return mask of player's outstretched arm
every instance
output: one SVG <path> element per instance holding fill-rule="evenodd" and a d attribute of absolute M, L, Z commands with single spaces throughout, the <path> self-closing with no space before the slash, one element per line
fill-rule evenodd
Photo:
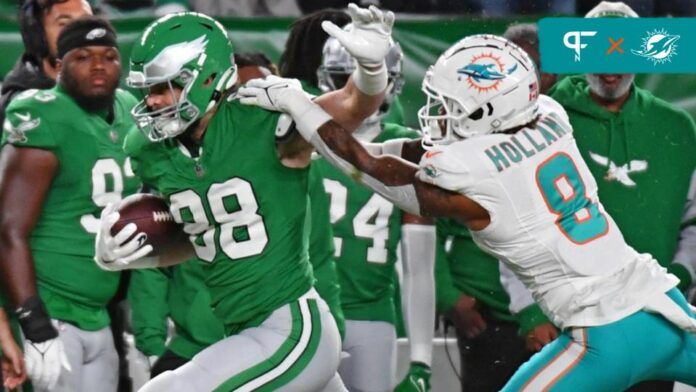
<path fill-rule="evenodd" d="M 266 109 L 288 113 L 292 117 L 301 136 L 311 144 L 334 166 L 363 183 L 395 204 L 408 213 L 425 216 L 455 218 L 475 229 L 481 229 L 489 223 L 489 216 L 483 208 L 463 195 L 445 190 L 424 182 L 415 177 L 419 167 L 394 155 L 389 154 L 374 156 L 344 128 L 334 121 L 332 117 L 303 92 L 296 80 L 277 78 L 269 81 L 270 77 L 264 80 L 255 79 L 239 90 L 240 103 L 259 106 Z"/>

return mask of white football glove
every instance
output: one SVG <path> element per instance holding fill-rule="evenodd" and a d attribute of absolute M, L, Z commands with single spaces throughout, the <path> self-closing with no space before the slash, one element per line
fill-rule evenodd
<path fill-rule="evenodd" d="M 285 112 L 292 115 L 292 111 L 301 105 L 301 101 L 310 102 L 311 100 L 307 94 L 303 91 L 301 83 L 297 79 L 283 78 L 274 75 L 270 75 L 265 78 L 258 78 L 250 80 L 242 87 L 237 90 L 242 104 L 258 106 L 267 110 Z"/>
<path fill-rule="evenodd" d="M 24 341 L 24 354 L 26 369 L 35 389 L 39 391 L 50 391 L 54 389 L 57 384 L 62 371 L 72 371 L 65 352 L 62 342 L 59 338 L 55 338 L 39 343 L 34 343 L 28 340 Z"/>
<path fill-rule="evenodd" d="M 137 230 L 137 226 L 133 223 L 128 224 L 114 236 L 111 235 L 111 229 L 115 223 L 119 220 L 118 206 L 110 202 L 102 211 L 100 218 L 100 228 L 96 236 L 95 253 L 95 262 L 101 269 L 109 271 L 117 271 L 125 269 L 148 268 L 153 268 L 158 266 L 158 257 L 147 256 L 153 251 L 153 247 L 149 244 L 144 244 L 147 238 L 146 233 L 137 233 L 130 241 L 126 242 Z"/>
<path fill-rule="evenodd" d="M 329 21 L 322 22 L 322 28 L 330 35 L 336 38 L 356 60 L 362 67 L 379 67 L 383 62 L 389 49 L 389 44 L 395 15 L 390 11 L 382 11 L 372 5 L 368 9 L 360 8 L 351 2 L 348 6 L 348 13 L 352 20 L 352 27 L 346 31 Z"/>
<path fill-rule="evenodd" d="M 262 79 L 252 79 L 237 91 L 242 104 L 258 106 L 268 110 L 285 112 L 292 117 L 297 129 L 306 140 L 310 141 L 313 133 L 323 124 L 332 119 L 327 113 L 311 100 L 311 96 L 304 92 L 299 81 L 295 79 L 288 79 L 272 75 Z"/>

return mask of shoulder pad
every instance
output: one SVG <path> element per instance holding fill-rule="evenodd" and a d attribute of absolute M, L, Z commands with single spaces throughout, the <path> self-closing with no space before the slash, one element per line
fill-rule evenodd
<path fill-rule="evenodd" d="M 16 95 L 12 101 L 19 100 L 27 100 L 31 99 L 43 103 L 47 103 L 56 100 L 56 94 L 50 90 L 29 89 L 22 92 Z"/>
<path fill-rule="evenodd" d="M 459 157 L 467 153 L 461 150 L 465 147 L 464 142 L 456 142 L 449 145 L 436 147 L 427 151 L 422 157 L 419 166 L 418 178 L 425 182 L 427 182 L 447 190 L 458 192 L 470 183 L 471 180 L 470 171 L 465 162 Z"/>

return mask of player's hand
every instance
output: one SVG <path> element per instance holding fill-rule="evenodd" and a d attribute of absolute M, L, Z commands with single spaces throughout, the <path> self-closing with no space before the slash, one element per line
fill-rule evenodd
<path fill-rule="evenodd" d="M 381 66 L 389 49 L 389 43 L 394 22 L 394 14 L 390 11 L 383 11 L 372 5 L 368 9 L 360 8 L 351 2 L 348 6 L 348 12 L 352 20 L 352 24 L 346 31 L 329 21 L 322 22 L 322 28 L 330 35 L 336 38 L 363 68 L 376 68 Z"/>
<path fill-rule="evenodd" d="M 301 84 L 297 79 L 283 78 L 274 75 L 270 75 L 263 79 L 258 78 L 250 80 L 246 85 L 238 89 L 238 94 L 242 104 L 258 106 L 267 110 L 285 112 L 292 115 L 292 111 L 297 105 L 298 101 L 311 102 L 310 98 L 303 90 Z"/>
<path fill-rule="evenodd" d="M 397 386 L 394 391 L 397 392 L 427 392 L 431 390 L 430 385 L 431 371 L 428 366 L 420 363 L 412 362 L 407 375 Z"/>
<path fill-rule="evenodd" d="M 14 341 L 12 341 L 8 344 L 4 344 L 2 347 L 2 356 L 0 356 L 0 367 L 3 377 L 3 384 L 6 389 L 11 390 L 22 384 L 27 378 L 23 353 Z"/>
<path fill-rule="evenodd" d="M 67 359 L 62 342 L 58 337 L 38 343 L 34 343 L 26 339 L 24 345 L 24 356 L 26 363 L 26 369 L 29 376 L 35 389 L 40 390 L 53 390 L 58 382 L 61 372 L 66 371 L 70 372 L 72 370 Z"/>
<path fill-rule="evenodd" d="M 102 211 L 100 218 L 100 228 L 96 236 L 95 253 L 95 262 L 101 268 L 108 271 L 116 271 L 125 269 L 157 267 L 157 259 L 153 257 L 146 257 L 153 251 L 153 247 L 148 244 L 143 245 L 147 238 L 144 233 L 140 233 L 136 234 L 137 226 L 133 223 L 128 224 L 114 236 L 111 235 L 111 230 L 113 226 L 119 219 L 119 215 L 116 204 L 109 204 Z"/>
<path fill-rule="evenodd" d="M 452 310 L 449 312 L 449 316 L 458 331 L 463 331 L 467 338 L 474 338 L 482 333 L 487 328 L 487 324 L 481 315 L 478 310 L 478 304 L 475 298 L 462 294 Z"/>
<path fill-rule="evenodd" d="M 547 344 L 556 339 L 558 335 L 558 331 L 556 327 L 549 322 L 539 325 L 530 331 L 525 337 L 525 341 L 527 349 L 531 351 L 536 352 L 540 350 Z"/>

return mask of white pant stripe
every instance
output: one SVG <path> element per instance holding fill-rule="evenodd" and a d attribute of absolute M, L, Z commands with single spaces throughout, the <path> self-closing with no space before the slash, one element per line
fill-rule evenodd
<path fill-rule="evenodd" d="M 308 345 L 312 332 L 313 327 L 311 314 L 308 303 L 306 298 L 301 298 L 298 300 L 302 319 L 302 329 L 299 341 L 287 357 L 277 366 L 268 372 L 248 382 L 236 390 L 240 392 L 252 391 L 262 386 L 280 376 L 292 366 L 300 357 Z"/>
<path fill-rule="evenodd" d="M 571 333 L 573 340 L 565 349 L 554 358 L 547 365 L 534 375 L 530 381 L 522 388 L 523 392 L 536 392 L 545 391 L 553 385 L 562 376 L 580 361 L 586 352 L 586 329 L 573 329 Z"/>

